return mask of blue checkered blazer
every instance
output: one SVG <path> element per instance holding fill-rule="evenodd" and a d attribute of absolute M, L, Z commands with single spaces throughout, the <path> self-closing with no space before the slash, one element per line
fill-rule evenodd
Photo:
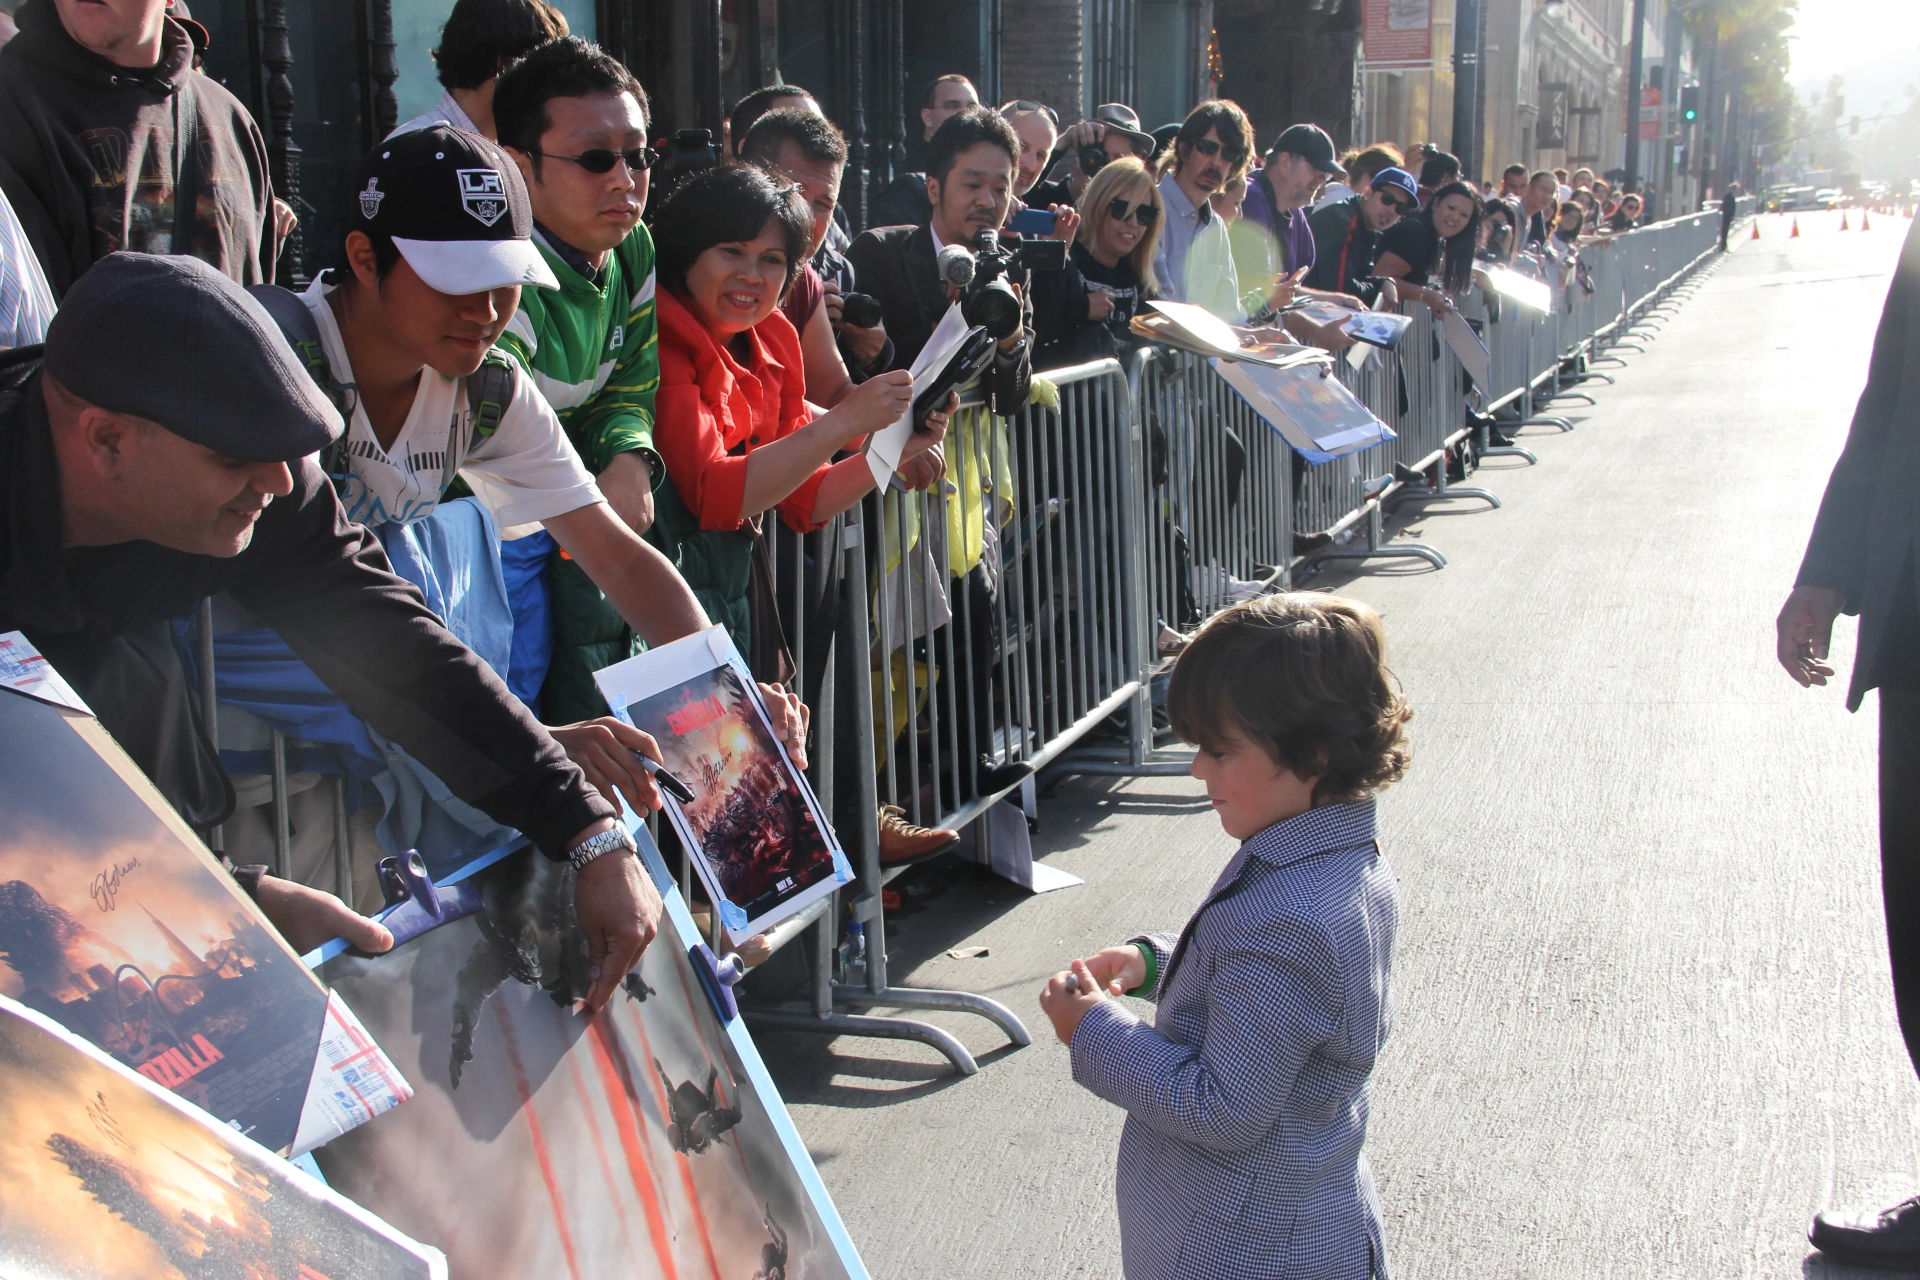
<path fill-rule="evenodd" d="M 1321 807 L 1264 830 L 1241 846 L 1190 925 L 1186 947 L 1169 982 L 1165 976 L 1177 944 L 1169 935 L 1150 936 L 1161 974 L 1156 1021 L 1147 1025 L 1114 1000 L 1100 1003 L 1082 1021 L 1070 1044 L 1074 1079 L 1128 1112 L 1118 1159 L 1117 1194 L 1126 1280 L 1364 1280 L 1388 1277 L 1378 1202 L 1362 1148 L 1369 1111 L 1369 1077 L 1391 1025 L 1389 974 L 1397 922 L 1397 895 L 1391 871 L 1377 847 L 1373 801 Z"/>

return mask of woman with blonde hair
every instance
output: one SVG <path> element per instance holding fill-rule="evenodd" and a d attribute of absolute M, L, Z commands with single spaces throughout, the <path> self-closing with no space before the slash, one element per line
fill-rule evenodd
<path fill-rule="evenodd" d="M 1140 160 L 1129 157 L 1110 161 L 1097 172 L 1077 202 L 1081 223 L 1064 271 L 1033 273 L 1035 368 L 1057 368 L 1110 356 L 1118 357 L 1138 341 L 1131 333 L 1131 320 L 1157 292 L 1154 264 L 1161 232 L 1162 198 L 1152 175 Z"/>

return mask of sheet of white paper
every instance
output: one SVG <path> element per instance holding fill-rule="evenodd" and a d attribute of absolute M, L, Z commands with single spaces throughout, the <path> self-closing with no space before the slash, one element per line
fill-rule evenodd
<path fill-rule="evenodd" d="M 28 639 L 20 631 L 0 633 L 0 688 L 8 688 L 48 703 L 91 716 L 91 710 Z"/>
<path fill-rule="evenodd" d="M 951 306 L 931 335 L 911 367 L 916 397 L 944 369 L 948 361 L 964 342 L 970 330 L 957 303 Z M 870 437 L 866 457 L 879 489 L 885 491 L 898 467 L 906 444 L 912 433 L 912 412 L 910 407 L 895 423 Z"/>
<path fill-rule="evenodd" d="M 1487 270 L 1486 275 L 1498 293 L 1534 310 L 1544 312 L 1551 307 L 1551 290 L 1547 284 L 1530 278 L 1508 268 L 1496 267 Z"/>
<path fill-rule="evenodd" d="M 1492 386 L 1490 353 L 1468 321 L 1456 311 L 1450 310 L 1443 313 L 1444 327 L 1449 344 L 1478 389 L 1485 394 Z"/>
<path fill-rule="evenodd" d="M 997 874 L 1037 894 L 1084 883 L 1083 879 L 1072 874 L 1034 861 L 1026 816 L 1014 799 L 1010 798 L 993 806 L 975 822 L 986 827 L 991 869 Z"/>
<path fill-rule="evenodd" d="M 1194 344 L 1223 355 L 1239 353 L 1241 347 L 1240 338 L 1234 327 L 1201 307 L 1195 305 L 1154 299 L 1146 304 L 1166 317 Z"/>

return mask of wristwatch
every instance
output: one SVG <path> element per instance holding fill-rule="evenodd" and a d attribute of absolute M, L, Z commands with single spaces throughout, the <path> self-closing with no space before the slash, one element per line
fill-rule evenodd
<path fill-rule="evenodd" d="M 588 863 L 605 854 L 621 849 L 637 853 L 637 846 L 625 830 L 617 826 L 589 838 L 567 852 L 566 861 L 578 872 Z"/>

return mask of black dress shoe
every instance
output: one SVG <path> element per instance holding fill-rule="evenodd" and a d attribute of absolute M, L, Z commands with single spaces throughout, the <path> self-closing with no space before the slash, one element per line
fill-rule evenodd
<path fill-rule="evenodd" d="M 1849 1265 L 1901 1271 L 1920 1270 L 1920 1195 L 1883 1210 L 1827 1210 L 1817 1215 L 1808 1235 L 1813 1246 L 1834 1260 Z"/>
<path fill-rule="evenodd" d="M 1027 761 L 1015 761 L 1004 763 L 995 763 L 990 757 L 981 756 L 976 777 L 978 795 L 993 796 L 1016 786 L 1034 773 L 1034 767 Z"/>

